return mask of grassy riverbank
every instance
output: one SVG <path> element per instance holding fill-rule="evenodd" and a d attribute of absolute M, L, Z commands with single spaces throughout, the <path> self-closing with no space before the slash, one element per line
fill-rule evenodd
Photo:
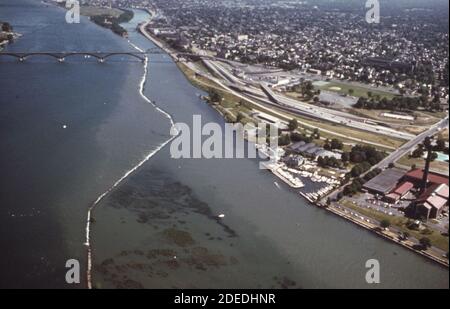
<path fill-rule="evenodd" d="M 390 222 L 391 226 L 397 229 L 402 232 L 407 233 L 411 236 L 417 239 L 424 237 L 429 238 L 433 246 L 442 250 L 447 253 L 449 249 L 449 238 L 436 231 L 429 230 L 429 229 L 421 231 L 408 228 L 409 219 L 404 217 L 392 216 L 380 212 L 375 210 L 361 207 L 355 204 L 348 200 L 344 199 L 339 203 L 343 206 L 347 208 L 357 212 L 364 216 L 371 218 L 379 222 L 386 221 Z M 428 230 L 428 233 L 423 232 Z"/>

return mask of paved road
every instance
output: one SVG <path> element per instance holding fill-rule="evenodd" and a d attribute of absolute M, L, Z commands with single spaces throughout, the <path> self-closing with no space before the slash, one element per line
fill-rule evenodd
<path fill-rule="evenodd" d="M 406 140 L 411 140 L 417 136 L 409 133 L 402 132 L 386 127 L 371 123 L 369 119 L 353 115 L 343 112 L 316 106 L 303 102 L 282 96 L 275 93 L 262 85 L 269 94 L 265 93 L 261 89 L 250 87 L 230 73 L 217 62 L 204 59 L 204 63 L 217 75 L 221 76 L 224 80 L 223 83 L 230 87 L 234 86 L 241 89 L 245 93 L 252 93 L 257 96 L 266 96 L 267 100 L 259 99 L 270 104 L 277 104 L 278 108 L 283 109 L 289 112 L 295 112 L 310 117 L 327 121 L 328 122 L 339 124 L 369 132 Z"/>
<path fill-rule="evenodd" d="M 197 69 L 194 64 L 190 63 L 185 63 L 189 68 L 201 76 L 206 77 L 217 84 L 221 87 L 238 97 L 246 100 L 256 106 L 261 110 L 272 114 L 281 119 L 286 119 L 288 118 L 287 114 L 283 114 L 267 106 L 268 105 L 277 106 L 275 107 L 280 108 L 279 105 L 272 102 L 267 99 L 265 100 L 260 97 L 251 95 L 247 95 L 245 96 L 240 92 L 231 89 L 227 82 L 221 79 L 220 80 L 212 76 L 211 74 L 202 72 Z M 320 127 L 308 124 L 309 125 L 304 125 L 312 129 L 318 129 L 323 132 L 327 133 L 360 143 L 369 144 L 378 147 L 395 150 L 395 148 L 382 144 L 374 142 L 368 141 L 338 133 L 333 131 L 324 129 Z M 298 111 L 298 110 L 287 107 L 286 106 L 285 110 L 292 114 L 292 113 L 297 113 L 303 115 L 305 114 Z M 208 65 L 208 61 L 205 61 L 205 65 L 209 66 Z M 220 72 L 216 72 L 216 74 L 220 74 Z M 314 117 L 311 114 L 310 117 Z M 261 102 L 265 104 L 259 103 Z"/>
<path fill-rule="evenodd" d="M 411 151 L 427 137 L 431 137 L 437 133 L 441 130 L 449 126 L 449 120 L 448 115 L 446 118 L 437 123 L 431 127 L 426 131 L 420 134 L 412 140 L 406 143 L 402 146 L 390 154 L 376 165 L 373 166 L 369 171 L 359 177 L 363 178 L 368 172 L 377 168 L 382 169 L 388 168 L 389 164 L 394 163 L 405 155 Z M 328 198 L 334 199 L 338 196 L 336 195 L 344 189 L 341 187 L 321 199 L 324 204 Z"/>
<path fill-rule="evenodd" d="M 411 151 L 420 143 L 427 137 L 431 137 L 432 136 L 441 130 L 449 126 L 449 120 L 448 115 L 446 118 L 437 123 L 431 127 L 426 131 L 420 134 L 408 142 L 403 145 L 392 153 L 373 168 L 379 168 L 383 169 L 389 166 L 390 163 L 394 163 L 402 157 Z"/>

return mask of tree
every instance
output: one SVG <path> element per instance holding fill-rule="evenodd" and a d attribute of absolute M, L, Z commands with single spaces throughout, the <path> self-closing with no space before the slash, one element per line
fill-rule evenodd
<path fill-rule="evenodd" d="M 302 96 L 306 97 L 310 97 L 309 98 L 313 96 L 313 91 L 314 87 L 311 81 L 304 81 L 300 86 L 300 91 L 302 95 Z"/>
<path fill-rule="evenodd" d="M 238 123 L 242 122 L 242 121 L 245 117 L 242 113 L 238 113 L 238 115 L 236 117 L 236 123 Z"/>
<path fill-rule="evenodd" d="M 349 154 L 348 152 L 344 152 L 342 155 L 341 159 L 343 163 L 345 163 L 349 162 Z"/>
<path fill-rule="evenodd" d="M 220 102 L 222 98 L 221 97 L 216 91 L 212 90 L 210 93 L 209 97 L 211 102 Z"/>
<path fill-rule="evenodd" d="M 444 151 L 446 147 L 446 141 L 443 139 L 438 139 L 436 143 L 436 145 L 434 149 L 436 151 Z"/>
<path fill-rule="evenodd" d="M 434 161 L 438 158 L 438 154 L 436 152 L 432 152 L 431 155 L 430 159 L 432 163 Z"/>
<path fill-rule="evenodd" d="M 290 136 L 286 134 L 285 134 L 281 136 L 280 135 L 278 142 L 279 146 L 285 146 L 290 144 L 291 143 Z"/>
<path fill-rule="evenodd" d="M 380 226 L 384 229 L 385 229 L 389 228 L 391 224 L 389 220 L 388 219 L 384 219 L 380 222 Z"/>
<path fill-rule="evenodd" d="M 417 148 L 412 152 L 411 157 L 415 158 L 419 158 L 423 156 L 424 154 L 424 147 L 421 143 L 420 145 L 419 143 L 418 148 Z"/>
<path fill-rule="evenodd" d="M 318 128 L 315 128 L 313 131 L 313 133 L 311 137 L 316 139 L 320 139 L 320 132 Z"/>
<path fill-rule="evenodd" d="M 12 28 L 10 24 L 6 22 L 4 23 L 2 23 L 2 28 L 1 26 L 2 31 L 7 32 L 12 32 Z"/>
<path fill-rule="evenodd" d="M 297 119 L 293 119 L 289 121 L 288 125 L 288 129 L 291 131 L 293 131 L 297 129 L 298 127 L 298 123 Z"/>
<path fill-rule="evenodd" d="M 427 248 L 431 247 L 431 243 L 430 239 L 426 237 L 423 237 L 419 240 L 420 244 L 424 250 L 429 249 Z"/>
<path fill-rule="evenodd" d="M 290 135 L 290 137 L 292 142 L 297 142 L 304 141 L 308 138 L 304 135 L 296 132 L 292 132 Z"/>
<path fill-rule="evenodd" d="M 339 140 L 335 138 L 333 140 L 332 138 L 330 145 L 332 150 L 333 149 L 342 149 L 343 147 L 343 143 Z"/>
<path fill-rule="evenodd" d="M 354 93 L 354 89 L 348 89 L 348 93 L 349 95 L 353 95 Z"/>

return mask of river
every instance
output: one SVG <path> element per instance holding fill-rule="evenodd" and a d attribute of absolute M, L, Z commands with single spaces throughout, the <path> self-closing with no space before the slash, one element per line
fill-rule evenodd
<path fill-rule="evenodd" d="M 170 120 L 138 93 L 144 70 L 142 62 L 119 55 L 102 64 L 82 57 L 67 59 L 64 64 L 45 57 L 30 58 L 22 64 L 13 59 L 0 59 L 0 153 L 2 161 L 0 208 L 0 244 L 2 248 L 0 287 L 73 287 L 65 283 L 65 262 L 69 259 L 78 259 L 86 271 L 85 231 L 87 212 L 92 203 L 127 173 L 148 158 L 139 168 L 122 181 L 98 203 L 92 213 L 91 238 L 93 262 L 92 285 L 101 288 L 140 287 L 155 288 L 222 288 L 226 287 L 351 288 L 448 288 L 448 270 L 319 209 L 310 206 L 288 187 L 274 185 L 275 178 L 268 171 L 258 170 L 258 161 L 247 159 L 210 160 L 200 159 L 170 159 L 169 146 L 148 157 L 169 138 Z M 7 51 L 135 51 L 128 41 L 82 18 L 81 24 L 66 24 L 62 9 L 31 0 L 0 0 L 0 20 L 9 21 L 23 37 L 8 47 Z M 194 114 L 202 115 L 203 122 L 223 123 L 222 118 L 199 98 L 201 92 L 190 84 L 167 55 L 151 55 L 144 94 L 178 122 L 190 123 Z M 135 30 L 138 23 L 149 18 L 146 12 L 136 10 L 134 20 L 124 25 L 129 31 L 129 41 L 144 50 L 155 46 Z M 378 258 L 381 265 L 381 284 L 373 287 L 365 282 L 365 261 Z M 219 220 L 217 214 L 226 214 Z"/>

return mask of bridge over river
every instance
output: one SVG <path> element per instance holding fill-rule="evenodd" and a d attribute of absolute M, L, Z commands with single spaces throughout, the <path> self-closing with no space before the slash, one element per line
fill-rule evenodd
<path fill-rule="evenodd" d="M 153 49 L 150 49 L 144 52 L 102 52 L 82 51 L 60 52 L 0 52 L 0 57 L 13 57 L 17 59 L 22 62 L 31 57 L 40 56 L 45 56 L 54 58 L 61 62 L 63 62 L 66 58 L 76 56 L 84 56 L 84 58 L 96 58 L 99 62 L 103 62 L 107 59 L 116 56 L 126 56 L 130 57 L 135 58 L 141 61 L 145 61 L 146 55 L 151 54 L 160 54 L 165 53 L 161 50 L 157 48 Z"/>

